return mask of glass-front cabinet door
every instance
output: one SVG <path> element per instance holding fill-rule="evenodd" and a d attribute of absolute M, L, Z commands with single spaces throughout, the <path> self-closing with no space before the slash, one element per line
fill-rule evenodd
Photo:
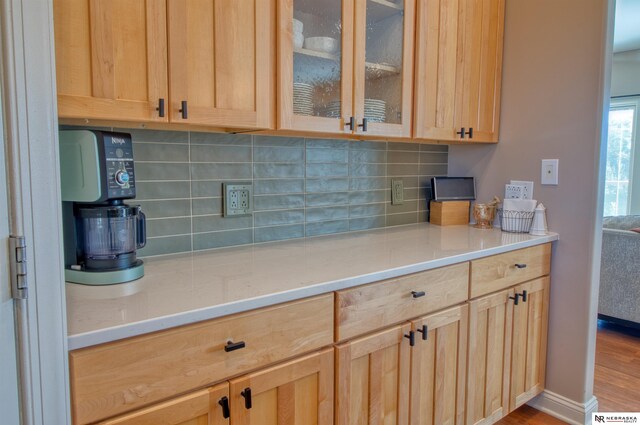
<path fill-rule="evenodd" d="M 358 126 L 355 130 L 355 134 L 395 137 L 411 137 L 414 40 L 415 0 L 355 0 L 354 86 L 354 113 Z"/>
<path fill-rule="evenodd" d="M 354 5 L 352 0 L 279 0 L 278 63 L 278 129 L 333 133 L 352 133 L 349 124 L 353 109 L 352 101 L 353 55 L 353 21 Z"/>

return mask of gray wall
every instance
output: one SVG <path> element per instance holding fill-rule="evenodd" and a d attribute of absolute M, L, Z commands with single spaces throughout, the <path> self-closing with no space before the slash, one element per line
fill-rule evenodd
<path fill-rule="evenodd" d="M 611 86 L 611 96 L 640 95 L 640 50 L 629 51 L 617 53 L 613 55 Z"/>
<path fill-rule="evenodd" d="M 560 233 L 560 238 L 553 250 L 547 377 L 547 389 L 579 403 L 587 402 L 592 395 L 596 313 L 597 289 L 592 286 L 592 256 L 599 253 L 598 220 L 598 184 L 600 125 L 602 121 L 602 84 L 605 2 L 601 0 L 530 0 L 507 2 L 506 13 L 500 142 L 495 146 L 452 146 L 450 153 L 450 173 L 476 176 L 479 200 L 504 193 L 504 184 L 511 179 L 536 181 L 534 197 L 546 205 L 549 228 Z M 559 158 L 559 186 L 546 186 L 539 185 L 542 158 Z"/>
<path fill-rule="evenodd" d="M 432 175 L 447 175 L 447 146 L 441 145 L 308 139 L 208 133 L 137 130 L 120 130 L 131 133 L 133 137 L 138 189 L 137 199 L 148 217 L 148 245 L 139 252 L 141 256 L 157 255 L 368 229 L 427 221 L 426 190 Z M 221 191 L 222 181 L 253 181 L 255 211 L 252 217 L 223 218 Z M 390 205 L 390 181 L 392 177 L 403 177 L 405 188 L 403 205 Z"/>

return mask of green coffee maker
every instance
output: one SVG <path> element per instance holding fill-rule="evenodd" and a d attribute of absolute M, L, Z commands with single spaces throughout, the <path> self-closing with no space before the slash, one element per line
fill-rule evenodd
<path fill-rule="evenodd" d="M 106 285 L 126 282 L 141 278 L 144 273 L 143 262 L 136 258 L 136 250 L 146 246 L 146 217 L 138 205 L 126 205 L 123 200 L 135 198 L 136 194 L 132 139 L 130 134 L 92 130 L 62 130 L 59 134 L 60 145 L 61 189 L 63 204 L 63 223 L 65 254 L 65 281 L 90 285 Z"/>

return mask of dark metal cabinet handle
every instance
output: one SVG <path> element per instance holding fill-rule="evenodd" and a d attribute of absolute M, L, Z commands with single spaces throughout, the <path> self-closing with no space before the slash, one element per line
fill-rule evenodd
<path fill-rule="evenodd" d="M 473 137 L 473 128 L 469 128 L 469 129 L 466 133 L 469 137 L 471 140 Z"/>
<path fill-rule="evenodd" d="M 363 132 L 367 132 L 368 128 L 368 122 L 367 118 L 363 118 L 362 123 L 363 124 L 359 124 L 358 127 L 361 127 Z"/>
<path fill-rule="evenodd" d="M 412 296 L 415 300 L 415 298 L 419 298 L 424 296 L 427 294 L 423 291 L 411 291 Z"/>
<path fill-rule="evenodd" d="M 410 331 L 409 334 L 405 334 L 404 337 L 409 339 L 410 345 L 412 348 L 415 344 L 415 333 L 414 331 Z"/>
<path fill-rule="evenodd" d="M 218 402 L 218 403 L 222 408 L 222 410 L 223 418 L 228 419 L 230 416 L 229 400 L 226 396 L 221 398 Z"/>
<path fill-rule="evenodd" d="M 521 296 L 523 302 L 527 302 L 527 290 L 523 290 L 522 292 L 523 293 L 519 295 Z"/>
<path fill-rule="evenodd" d="M 165 117 L 165 100 L 164 98 L 160 98 L 158 102 L 158 106 L 156 109 L 158 112 L 158 116 L 161 117 Z"/>
<path fill-rule="evenodd" d="M 345 122 L 344 126 L 347 127 L 352 131 L 354 130 L 356 124 L 355 121 L 355 117 L 351 116 L 347 121 L 345 118 Z"/>
<path fill-rule="evenodd" d="M 514 305 L 517 306 L 519 302 L 519 298 L 521 297 L 521 294 L 515 294 L 515 296 L 510 296 L 509 299 L 513 299 L 514 301 Z"/>
<path fill-rule="evenodd" d="M 247 409 L 251 409 L 252 407 L 251 389 L 248 387 L 243 391 L 242 390 L 241 395 L 245 400 L 245 408 Z"/>
<path fill-rule="evenodd" d="M 188 117 L 188 112 L 187 101 L 183 100 L 182 102 L 181 100 L 181 108 L 179 111 L 181 114 L 182 115 L 182 119 L 187 119 Z"/>
<path fill-rule="evenodd" d="M 424 325 L 420 328 L 416 331 L 422 334 L 422 340 L 427 340 L 428 336 L 428 329 L 427 325 Z"/>
<path fill-rule="evenodd" d="M 245 348 L 246 345 L 244 341 L 241 341 L 234 343 L 232 341 L 228 341 L 225 347 L 224 348 L 225 352 L 229 352 L 244 348 Z"/>
<path fill-rule="evenodd" d="M 463 126 L 460 131 L 459 131 L 455 133 L 459 135 L 461 139 L 464 139 L 465 133 L 466 135 L 465 130 L 465 129 Z"/>
<path fill-rule="evenodd" d="M 515 267 L 519 269 L 523 269 L 527 267 L 527 265 L 525 264 L 520 263 L 516 263 L 515 265 L 514 263 L 514 267 Z"/>

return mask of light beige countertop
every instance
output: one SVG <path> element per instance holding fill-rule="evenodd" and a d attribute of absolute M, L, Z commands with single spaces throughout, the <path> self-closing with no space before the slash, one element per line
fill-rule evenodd
<path fill-rule="evenodd" d="M 442 227 L 425 223 L 367 231 L 260 244 L 145 259 L 145 277 L 134 282 L 108 286 L 88 286 L 66 283 L 69 350 L 71 350 L 298 299 L 461 262 L 557 240 L 559 235 L 534 236 L 502 232 L 498 229 L 480 230 L 467 225 Z"/>

